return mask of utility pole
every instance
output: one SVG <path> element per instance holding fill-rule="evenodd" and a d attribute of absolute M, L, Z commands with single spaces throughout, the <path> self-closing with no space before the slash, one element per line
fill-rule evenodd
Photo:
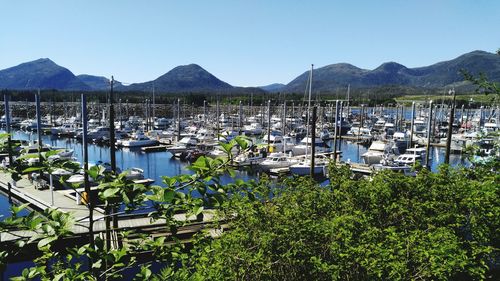
<path fill-rule="evenodd" d="M 335 105 L 335 124 L 334 135 L 333 150 L 334 162 L 336 162 L 337 158 L 337 144 L 338 126 L 338 116 L 339 102 L 340 101 L 336 100 Z"/>
<path fill-rule="evenodd" d="M 272 101 L 268 100 L 268 126 L 267 145 L 267 151 L 269 154 L 270 150 L 270 144 L 271 126 L 271 102 Z"/>
<path fill-rule="evenodd" d="M 180 123 L 180 99 L 177 99 L 177 141 L 181 140 L 180 139 L 181 124 Z"/>
<path fill-rule="evenodd" d="M 94 248 L 93 215 L 93 205 L 91 195 L 89 179 L 88 170 L 88 138 L 87 133 L 88 135 L 87 128 L 87 108 L 86 95 L 81 93 L 82 119 L 82 142 L 83 152 L 84 184 L 84 188 L 86 196 L 86 203 L 89 210 L 89 243 L 91 248 Z"/>
<path fill-rule="evenodd" d="M 217 140 L 220 141 L 220 116 L 219 110 L 220 112 L 219 103 L 219 95 L 217 95 L 216 102 L 216 126 Z"/>
<path fill-rule="evenodd" d="M 38 88 L 38 92 L 35 94 L 36 106 L 37 126 L 38 139 L 38 143 L 39 163 L 42 163 L 42 157 L 41 153 L 42 149 L 42 134 L 41 123 L 41 119 L 40 96 L 40 91 Z"/>
<path fill-rule="evenodd" d="M 152 101 L 152 122 L 154 122 L 155 118 L 156 114 L 155 116 L 155 87 L 154 82 L 153 80 L 153 84 Z M 154 127 L 154 123 L 151 127 L 153 128 Z"/>
<path fill-rule="evenodd" d="M 407 148 L 412 147 L 413 137 L 414 127 L 415 109 L 415 102 L 412 102 L 411 120 L 410 121 L 410 136 L 409 143 Z"/>
<path fill-rule="evenodd" d="M 6 119 L 6 133 L 8 134 L 7 139 L 7 143 L 9 166 L 11 166 L 13 162 L 12 149 L 11 144 L 10 125 L 11 127 L 10 120 L 10 110 L 9 103 L 10 95 L 6 93 L 4 95 L 5 113 Z"/>
<path fill-rule="evenodd" d="M 451 149 L 452 132 L 452 128 L 454 120 L 455 102 L 456 94 L 455 96 L 455 91 L 456 90 L 452 89 L 448 93 L 453 95 L 453 98 L 450 113 L 449 120 L 446 145 L 446 149 L 444 163 L 449 165 L 449 161 Z"/>
<path fill-rule="evenodd" d="M 429 158 L 430 150 L 430 146 L 431 136 L 432 128 L 431 130 L 432 122 L 433 104 L 432 100 L 430 100 L 429 105 L 429 111 L 427 129 L 427 137 L 426 152 L 425 163 L 429 170 L 430 170 Z"/>
<path fill-rule="evenodd" d="M 115 140 L 115 128 L 114 121 L 115 117 L 114 106 L 114 77 L 112 76 L 111 78 L 109 102 L 109 109 L 110 131 L 110 161 L 112 171 L 116 174 L 117 168 L 116 169 Z"/>
<path fill-rule="evenodd" d="M 242 101 L 239 101 L 239 135 L 242 135 L 243 118 L 242 113 L 243 115 L 242 105 Z"/>

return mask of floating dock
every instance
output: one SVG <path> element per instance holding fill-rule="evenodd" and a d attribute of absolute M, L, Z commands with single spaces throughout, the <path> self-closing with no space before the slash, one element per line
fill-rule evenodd
<path fill-rule="evenodd" d="M 141 151 L 146 152 L 159 152 L 166 151 L 167 147 L 168 146 L 162 145 L 157 145 L 159 146 L 155 146 L 141 147 Z"/>
<path fill-rule="evenodd" d="M 43 210 L 49 208 L 53 208 L 68 213 L 72 213 L 77 223 L 72 228 L 72 236 L 67 238 L 73 240 L 75 244 L 85 240 L 81 238 L 88 236 L 89 219 L 88 221 L 89 210 L 86 205 L 81 204 L 76 191 L 83 191 L 83 187 L 75 190 L 71 189 L 54 190 L 48 189 L 40 190 L 36 189 L 34 184 L 25 176 L 13 185 L 11 175 L 3 171 L 0 171 L 0 191 L 8 196 L 9 200 L 21 204 L 28 203 L 30 208 L 34 210 Z M 163 220 L 154 221 L 145 214 L 132 214 L 130 215 L 119 215 L 118 228 L 112 229 L 115 233 L 121 231 L 132 231 L 137 233 L 146 234 L 153 236 L 171 236 L 170 229 Z M 174 214 L 174 220 L 186 223 L 178 231 L 176 235 L 187 242 L 196 233 L 205 228 L 205 225 L 214 221 L 214 212 L 211 210 L 204 210 L 202 219 L 192 215 L 188 216 L 184 213 Z M 95 235 L 102 235 L 106 230 L 106 226 L 104 218 L 105 213 L 102 208 L 96 207 L 93 211 L 93 218 L 94 222 L 93 229 Z M 12 231 L 0 233 L 0 241 L 5 242 L 13 242 L 23 237 L 25 238 L 33 236 L 35 233 L 31 231 L 19 230 L 12 230 Z M 222 229 L 210 229 L 210 235 L 214 236 L 219 235 Z"/>

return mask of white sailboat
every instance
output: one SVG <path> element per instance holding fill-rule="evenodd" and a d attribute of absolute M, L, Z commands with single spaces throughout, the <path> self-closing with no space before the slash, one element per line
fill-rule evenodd
<path fill-rule="evenodd" d="M 310 115 L 311 101 L 312 85 L 313 65 L 311 65 L 311 68 L 309 80 L 309 88 L 308 109 L 307 116 L 305 146 L 305 156 L 302 160 L 297 163 L 290 166 L 289 169 L 292 174 L 301 175 L 306 175 L 310 174 L 311 169 L 313 170 L 313 174 L 319 174 L 323 173 L 325 168 L 329 161 L 314 161 L 314 167 L 312 164 L 312 150 L 311 152 L 311 156 L 308 155 L 309 149 L 313 149 L 309 146 L 312 141 L 316 141 L 308 137 L 310 132 L 309 128 L 310 124 Z"/>

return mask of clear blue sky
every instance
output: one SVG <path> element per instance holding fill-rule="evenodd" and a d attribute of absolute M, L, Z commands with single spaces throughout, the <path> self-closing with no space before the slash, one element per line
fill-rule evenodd
<path fill-rule="evenodd" d="M 132 1 L 123 0 L 25 1 L 0 0 L 0 69 L 43 57 L 47 57 L 76 74 L 90 74 L 110 77 L 114 75 L 117 80 L 131 83 L 153 80 L 178 65 L 197 63 L 222 80 L 237 86 L 259 86 L 277 82 L 287 83 L 308 69 L 313 62 L 317 68 L 334 63 L 347 62 L 365 69 L 372 69 L 386 61 L 395 61 L 410 67 L 424 66 L 440 61 L 452 59 L 464 53 L 476 50 L 495 52 L 500 46 L 500 0 L 385 0 L 359 1 L 307 0 L 255 0 L 251 1 L 225 0 L 164 0 Z"/>

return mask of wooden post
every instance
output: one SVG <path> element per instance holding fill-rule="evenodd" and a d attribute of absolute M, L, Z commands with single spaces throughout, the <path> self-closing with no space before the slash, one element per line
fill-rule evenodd
<path fill-rule="evenodd" d="M 285 99 L 283 106 L 283 116 L 282 133 L 284 137 L 286 133 L 286 123 L 287 107 L 287 103 Z M 283 144 L 285 144 L 284 142 Z"/>
<path fill-rule="evenodd" d="M 39 89 L 35 96 L 36 107 L 37 123 L 38 142 L 37 147 L 38 145 L 39 163 L 42 163 L 42 153 L 41 155 L 42 149 L 42 136 L 41 121 L 41 117 L 40 98 L 40 91 Z"/>
<path fill-rule="evenodd" d="M 220 116 L 219 110 L 220 112 L 219 103 L 219 97 L 217 94 L 216 107 L 216 126 L 217 140 L 220 141 Z"/>
<path fill-rule="evenodd" d="M 267 140 L 267 153 L 271 152 L 270 151 L 270 144 L 271 126 L 271 122 L 270 124 L 271 116 L 271 102 L 272 101 L 268 100 L 268 120 L 267 118 L 268 125 L 267 129 L 268 133 Z"/>
<path fill-rule="evenodd" d="M 180 133 L 181 129 L 180 120 L 180 99 L 177 99 L 177 141 L 181 140 L 180 139 Z"/>
<path fill-rule="evenodd" d="M 433 104 L 432 99 L 429 103 L 429 112 L 427 128 L 427 137 L 426 152 L 425 163 L 429 170 L 430 170 L 429 159 L 430 150 L 431 134 L 432 115 L 433 111 Z"/>
<path fill-rule="evenodd" d="M 410 136 L 409 143 L 407 147 L 408 148 L 412 147 L 413 137 L 414 127 L 415 109 L 415 102 L 412 102 L 411 120 L 410 121 Z"/>
<path fill-rule="evenodd" d="M 115 127 L 114 123 L 115 119 L 114 104 L 114 78 L 112 75 L 111 80 L 111 86 L 109 102 L 109 110 L 110 132 L 110 161 L 112 171 L 116 174 L 117 169 L 116 166 L 116 159 L 115 150 L 116 152 L 115 143 Z"/>
<path fill-rule="evenodd" d="M 12 198 L 11 183 L 9 182 L 7 183 L 8 191 L 8 201 L 11 205 L 12 203 Z"/>
<path fill-rule="evenodd" d="M 445 157 L 444 162 L 445 164 L 449 164 L 449 161 L 451 149 L 452 132 L 452 128 L 454 120 L 455 100 L 456 97 L 454 88 L 448 92 L 453 95 L 453 98 L 451 106 L 449 120 L 447 136 L 446 147 Z"/>
<path fill-rule="evenodd" d="M 343 101 L 340 101 L 340 114 L 339 119 L 340 125 L 337 126 L 339 126 L 338 135 L 338 143 L 339 151 L 343 150 L 342 149 L 342 133 L 341 129 L 343 110 Z"/>
<path fill-rule="evenodd" d="M 88 135 L 87 128 L 87 108 L 86 95 L 81 93 L 82 113 L 82 130 L 83 128 L 82 137 L 83 156 L 84 174 L 84 190 L 87 195 L 88 199 L 86 203 L 89 210 L 89 243 L 91 248 L 94 248 L 93 215 L 93 202 L 91 194 L 90 185 L 88 176 L 88 140 L 87 133 Z"/>
<path fill-rule="evenodd" d="M 11 143 L 10 126 L 11 128 L 10 119 L 10 112 L 9 101 L 10 97 L 8 94 L 4 94 L 4 98 L 6 122 L 6 133 L 8 134 L 7 139 L 7 143 L 9 166 L 13 165 L 12 164 L 13 159 Z"/>
<path fill-rule="evenodd" d="M 242 113 L 243 115 L 242 105 L 242 101 L 239 101 L 239 135 L 242 135 L 242 132 L 243 120 L 242 117 L 243 119 Z"/>
<path fill-rule="evenodd" d="M 339 102 L 340 101 L 336 100 L 335 105 L 335 122 L 334 126 L 335 126 L 334 132 L 334 136 L 333 149 L 334 162 L 336 162 L 337 158 L 337 143 L 338 125 L 338 116 Z"/>

